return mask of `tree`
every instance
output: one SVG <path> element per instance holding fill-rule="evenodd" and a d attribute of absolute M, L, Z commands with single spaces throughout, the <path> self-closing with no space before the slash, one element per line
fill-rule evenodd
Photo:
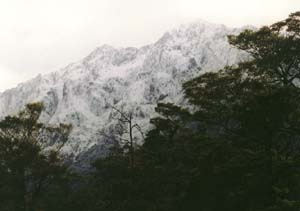
<path fill-rule="evenodd" d="M 66 174 L 66 169 L 62 164 L 59 154 L 59 150 L 67 139 L 71 129 L 69 125 L 60 124 L 58 127 L 49 127 L 39 122 L 39 118 L 43 108 L 42 103 L 27 104 L 24 110 L 20 112 L 17 116 L 8 116 L 0 121 L 0 164 L 1 179 L 0 192 L 2 201 L 1 206 L 1 210 L 33 210 L 44 205 L 40 203 L 45 199 L 43 197 L 47 195 L 47 191 L 50 187 L 53 188 L 55 183 L 59 183 Z M 50 137 L 56 137 L 57 146 L 47 151 L 42 142 Z"/>
<path fill-rule="evenodd" d="M 134 155 L 135 148 L 137 144 L 136 143 L 138 137 L 135 136 L 135 132 L 139 134 L 141 139 L 141 143 L 144 139 L 144 134 L 141 127 L 140 126 L 134 119 L 135 115 L 133 111 L 125 111 L 114 106 L 111 106 L 112 110 L 113 110 L 112 117 L 113 119 L 117 120 L 117 124 L 115 126 L 115 130 L 113 134 L 108 135 L 105 131 L 101 131 L 100 134 L 105 137 L 111 139 L 115 142 L 114 147 L 118 148 L 116 149 L 112 149 L 112 151 L 118 151 L 122 153 L 124 152 L 128 152 L 129 153 L 124 153 L 129 155 L 130 159 L 130 166 L 133 170 L 135 164 Z"/>
<path fill-rule="evenodd" d="M 300 54 L 300 42 L 299 23 L 300 11 L 292 14 L 287 19 L 276 23 L 268 27 L 263 27 L 257 31 L 247 30 L 237 36 L 229 36 L 229 42 L 236 47 L 249 53 L 254 59 L 254 63 L 257 74 L 261 75 L 265 74 L 268 75 L 273 82 L 280 83 L 286 85 L 295 85 L 299 82 L 300 74 L 299 70 Z"/>

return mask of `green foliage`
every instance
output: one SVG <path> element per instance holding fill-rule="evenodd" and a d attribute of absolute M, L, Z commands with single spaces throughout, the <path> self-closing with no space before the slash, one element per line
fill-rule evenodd
<path fill-rule="evenodd" d="M 257 70 L 259 70 L 260 75 L 268 75 L 274 82 L 286 85 L 294 85 L 299 82 L 300 75 L 299 71 L 300 51 L 300 35 L 299 30 L 300 20 L 299 22 L 300 13 L 297 12 L 290 15 L 288 19 L 274 24 L 269 27 L 263 27 L 257 31 L 247 30 L 237 36 L 229 36 L 229 40 L 231 44 L 240 49 L 248 52 L 254 59 Z"/>
<path fill-rule="evenodd" d="M 38 121 L 43 108 L 42 103 L 33 103 L 27 105 L 25 109 L 16 116 L 8 116 L 0 122 L 0 182 L 0 197 L 2 201 L 0 205 L 1 210 L 37 210 L 48 205 L 44 202 L 52 200 L 49 196 L 54 189 L 60 187 L 62 190 L 63 184 L 67 182 L 65 177 L 67 174 L 66 168 L 62 166 L 61 160 L 59 156 L 59 152 L 53 148 L 51 151 L 43 151 L 43 147 L 40 140 L 44 137 L 46 131 L 59 134 L 64 138 L 68 136 L 71 128 L 67 125 L 62 125 L 59 127 L 47 127 Z"/>

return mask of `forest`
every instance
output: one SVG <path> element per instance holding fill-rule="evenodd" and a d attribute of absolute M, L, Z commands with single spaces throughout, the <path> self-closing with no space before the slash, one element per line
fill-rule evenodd
<path fill-rule="evenodd" d="M 256 30 L 245 30 L 238 35 L 227 36 L 229 43 L 234 47 L 247 52 L 252 57 L 249 61 L 230 66 L 215 72 L 208 72 L 182 84 L 185 98 L 189 103 L 189 108 L 169 103 L 158 103 L 156 109 L 157 117 L 150 119 L 152 129 L 144 134 L 144 143 L 137 146 L 130 141 L 126 144 L 116 143 L 108 157 L 97 160 L 91 164 L 91 171 L 82 174 L 75 171 L 65 162 L 60 150 L 68 138 L 73 126 L 64 124 L 54 127 L 38 122 L 43 110 L 43 103 L 35 102 L 28 104 L 17 116 L 8 116 L 0 121 L 0 211 L 7 211 L 300 211 L 300 12 L 294 12 L 284 20 Z M 120 121 L 130 124 L 128 130 L 139 129 L 138 125 L 131 125 L 131 117 L 120 113 Z M 59 142 L 55 147 L 45 149 L 45 144 Z"/>

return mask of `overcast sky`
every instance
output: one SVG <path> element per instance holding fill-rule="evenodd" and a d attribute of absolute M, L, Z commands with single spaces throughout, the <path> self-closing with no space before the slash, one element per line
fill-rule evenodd
<path fill-rule="evenodd" d="M 140 46 L 154 42 L 166 31 L 181 24 L 200 19 L 236 27 L 244 25 L 254 25 L 258 26 L 272 23 L 287 17 L 289 13 L 300 10 L 300 0 L 0 0 L 0 91 L 16 86 L 20 82 L 30 79 L 39 73 L 43 74 L 57 69 L 82 58 L 95 48 L 103 44 L 109 44 L 117 47 Z"/>

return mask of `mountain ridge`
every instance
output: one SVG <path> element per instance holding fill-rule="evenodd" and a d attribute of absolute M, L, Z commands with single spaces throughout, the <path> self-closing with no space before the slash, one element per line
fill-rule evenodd
<path fill-rule="evenodd" d="M 225 66 L 235 64 L 250 58 L 247 54 L 230 46 L 227 40 L 227 35 L 240 33 L 243 29 L 229 28 L 224 25 L 212 24 L 203 21 L 196 23 L 186 24 L 167 32 L 155 43 L 138 48 L 132 47 L 118 48 L 108 45 L 103 45 L 97 48 L 84 58 L 57 71 L 43 75 L 39 75 L 31 80 L 21 84 L 0 94 L 0 117 L 19 111 L 27 102 L 44 101 L 45 108 L 40 121 L 51 124 L 56 124 L 60 122 L 71 123 L 74 128 L 69 140 L 63 149 L 72 161 L 84 163 L 98 156 L 106 156 L 112 143 L 107 138 L 99 136 L 99 131 L 103 130 L 109 134 L 114 134 L 115 121 L 112 117 L 111 105 L 127 110 L 134 109 L 135 119 L 146 132 L 149 128 L 149 118 L 153 117 L 155 105 L 159 102 L 169 102 L 179 104 L 185 104 L 181 88 L 182 82 L 209 71 L 217 71 Z"/>

